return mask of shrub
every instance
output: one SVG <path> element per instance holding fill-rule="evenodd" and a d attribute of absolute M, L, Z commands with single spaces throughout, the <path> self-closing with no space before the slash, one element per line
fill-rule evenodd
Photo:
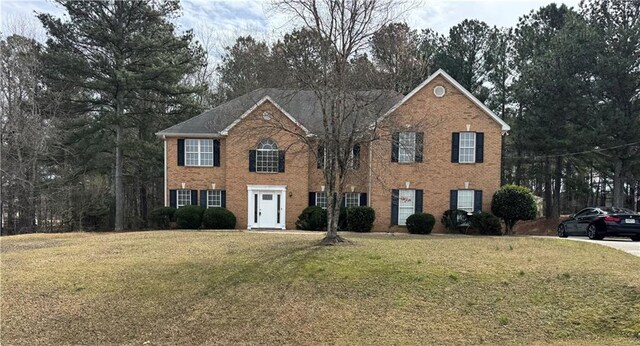
<path fill-rule="evenodd" d="M 470 218 L 471 227 L 475 230 L 482 235 L 502 235 L 501 224 L 499 218 L 487 212 L 482 212 L 478 213 L 474 213 Z"/>
<path fill-rule="evenodd" d="M 344 207 L 340 209 L 340 211 L 338 221 L 338 230 L 340 231 L 344 231 L 348 230 L 347 217 L 347 208 Z"/>
<path fill-rule="evenodd" d="M 406 226 L 409 233 L 416 234 L 430 234 L 435 224 L 435 219 L 433 215 L 426 213 L 417 213 L 409 216 L 406 221 Z"/>
<path fill-rule="evenodd" d="M 469 221 L 468 212 L 464 210 L 455 209 L 451 209 L 444 212 L 441 221 L 445 226 L 449 233 L 462 233 L 462 230 L 469 226 Z"/>
<path fill-rule="evenodd" d="M 168 229 L 170 226 L 170 222 L 175 221 L 175 217 L 176 209 L 169 207 L 160 207 L 153 209 L 150 213 L 149 217 L 150 223 L 152 228 L 159 229 Z"/>
<path fill-rule="evenodd" d="M 373 226 L 373 223 L 375 219 L 375 212 L 373 208 L 364 206 L 360 206 L 356 207 L 352 207 L 348 208 L 346 212 L 347 224 L 347 230 L 354 232 L 370 232 Z"/>
<path fill-rule="evenodd" d="M 512 234 L 516 222 L 520 220 L 532 220 L 536 217 L 537 209 L 536 204 L 531 191 L 526 187 L 514 185 L 505 185 L 498 190 L 493 196 L 491 206 L 491 210 L 494 215 L 503 219 L 506 226 L 506 234 Z"/>
<path fill-rule="evenodd" d="M 296 225 L 297 229 L 304 230 L 313 230 L 318 231 L 326 229 L 327 225 L 327 211 L 321 207 L 315 206 L 310 206 L 305 208 L 298 218 Z"/>
<path fill-rule="evenodd" d="M 230 211 L 224 208 L 218 207 L 209 208 L 204 211 L 202 218 L 202 227 L 210 229 L 234 229 L 236 224 L 236 218 L 234 214 Z"/>
<path fill-rule="evenodd" d="M 197 229 L 201 226 L 202 216 L 204 210 L 198 206 L 189 205 L 178 209 L 175 214 L 176 219 L 178 227 L 182 229 Z"/>

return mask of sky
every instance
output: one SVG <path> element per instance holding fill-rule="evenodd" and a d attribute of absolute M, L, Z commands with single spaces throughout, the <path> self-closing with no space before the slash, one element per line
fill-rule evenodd
<path fill-rule="evenodd" d="M 249 35 L 269 41 L 275 40 L 291 29 L 292 18 L 274 9 L 270 0 L 182 0 L 182 16 L 175 21 L 181 30 L 193 29 L 196 36 L 202 41 L 212 55 L 221 55 L 225 46 L 231 45 L 238 35 Z M 507 27 L 516 25 L 520 16 L 553 2 L 566 4 L 571 7 L 578 7 L 579 0 L 415 0 L 410 3 L 410 9 L 398 19 L 407 22 L 411 28 L 420 29 L 430 28 L 445 35 L 451 27 L 465 19 L 476 19 L 486 22 L 489 26 Z M 65 12 L 50 0 L 0 0 L 0 27 L 3 35 L 16 30 L 15 27 L 25 27 L 16 23 L 28 23 L 28 33 L 43 41 L 45 35 L 33 13 L 51 13 L 61 17 Z"/>

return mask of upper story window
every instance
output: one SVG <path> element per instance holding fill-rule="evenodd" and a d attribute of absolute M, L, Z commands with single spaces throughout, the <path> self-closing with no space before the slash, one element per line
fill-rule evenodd
<path fill-rule="evenodd" d="M 185 139 L 185 164 L 188 166 L 214 166 L 214 149 L 213 140 L 209 139 Z"/>
<path fill-rule="evenodd" d="M 266 172 L 270 173 L 279 172 L 279 151 L 276 143 L 271 139 L 264 139 L 258 144 L 256 152 L 256 172 Z"/>
<path fill-rule="evenodd" d="M 416 144 L 416 132 L 400 132 L 398 138 L 398 162 L 406 163 L 415 162 Z"/>
<path fill-rule="evenodd" d="M 468 212 L 473 212 L 474 210 L 474 190 L 458 190 L 457 195 L 457 209 L 464 210 Z"/>
<path fill-rule="evenodd" d="M 459 163 L 472 163 L 476 162 L 476 156 L 475 158 L 476 150 L 476 132 L 460 132 L 459 153 Z"/>

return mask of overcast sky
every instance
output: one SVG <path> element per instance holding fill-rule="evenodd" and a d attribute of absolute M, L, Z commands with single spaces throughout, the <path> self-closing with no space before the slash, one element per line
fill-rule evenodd
<path fill-rule="evenodd" d="M 196 35 L 201 37 L 208 36 L 212 43 L 210 49 L 213 54 L 220 54 L 222 47 L 231 43 L 236 36 L 250 34 L 259 38 L 268 40 L 276 38 L 289 29 L 290 19 L 273 10 L 269 0 L 182 0 L 183 16 L 177 20 L 182 30 L 194 29 Z M 412 4 L 412 8 L 403 18 L 411 27 L 417 29 L 430 28 L 442 33 L 447 33 L 450 27 L 466 19 L 477 19 L 485 22 L 491 26 L 514 26 L 522 15 L 550 3 L 562 3 L 578 8 L 579 0 L 564 0 L 558 1 L 536 0 L 418 0 Z M 3 36 L 11 31 L 16 20 L 31 22 L 41 40 L 45 34 L 37 29 L 38 22 L 32 19 L 36 12 L 52 13 L 61 16 L 65 12 L 49 0 L 0 0 L 0 19 Z"/>

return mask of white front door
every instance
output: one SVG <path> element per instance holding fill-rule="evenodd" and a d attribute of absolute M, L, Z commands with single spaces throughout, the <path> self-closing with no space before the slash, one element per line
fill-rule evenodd
<path fill-rule="evenodd" d="M 248 185 L 248 222 L 247 229 L 263 228 L 267 229 L 271 228 L 286 229 L 285 217 L 286 205 L 286 186 L 270 185 Z"/>
<path fill-rule="evenodd" d="M 279 221 L 279 211 L 278 204 L 280 204 L 281 198 L 281 194 L 271 191 L 266 192 L 260 192 L 258 195 L 259 200 L 258 203 L 258 228 L 277 228 Z"/>

